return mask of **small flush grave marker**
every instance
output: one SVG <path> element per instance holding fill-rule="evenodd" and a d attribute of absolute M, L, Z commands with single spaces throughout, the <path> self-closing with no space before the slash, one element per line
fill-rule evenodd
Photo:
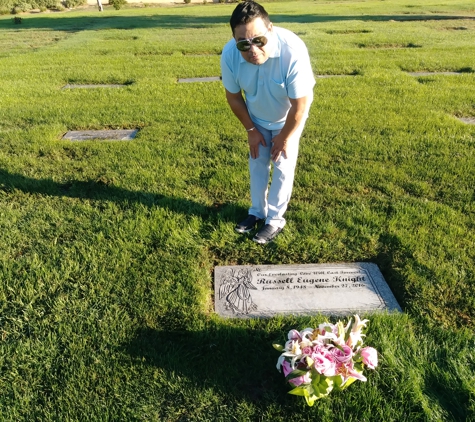
<path fill-rule="evenodd" d="M 447 75 L 460 75 L 463 73 L 461 72 L 408 72 L 409 75 L 414 76 L 428 76 Z"/>
<path fill-rule="evenodd" d="M 76 141 L 99 140 L 127 141 L 134 139 L 138 131 L 136 128 L 132 130 L 96 130 L 74 131 L 69 131 L 64 135 L 62 139 L 67 140 Z"/>
<path fill-rule="evenodd" d="M 203 82 L 209 82 L 220 81 L 221 79 L 221 77 L 217 76 L 215 77 L 210 77 L 190 78 L 186 78 L 178 79 L 178 83 L 184 83 Z"/>
<path fill-rule="evenodd" d="M 123 84 L 68 84 L 61 88 L 64 89 L 85 89 L 106 88 L 121 88 L 127 86 Z"/>
<path fill-rule="evenodd" d="M 183 53 L 183 56 L 188 57 L 211 57 L 218 56 L 221 54 L 211 53 Z"/>
<path fill-rule="evenodd" d="M 462 121 L 464 123 L 468 124 L 475 125 L 475 117 L 469 117 L 465 118 L 458 118 L 458 120 Z"/>
<path fill-rule="evenodd" d="M 354 74 L 343 74 L 333 75 L 327 74 L 329 75 L 315 75 L 315 78 L 337 78 L 346 77 L 357 76 Z"/>

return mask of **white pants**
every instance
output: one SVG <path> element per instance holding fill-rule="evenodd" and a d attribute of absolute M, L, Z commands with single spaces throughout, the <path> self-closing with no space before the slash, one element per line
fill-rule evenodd
<path fill-rule="evenodd" d="M 287 156 L 281 155 L 278 161 L 274 163 L 271 185 L 269 190 L 269 181 L 271 166 L 271 156 L 272 140 L 276 135 L 280 133 L 280 130 L 269 130 L 255 124 L 256 129 L 262 134 L 266 142 L 266 146 L 259 145 L 259 156 L 255 159 L 249 158 L 251 197 L 252 205 L 249 210 L 249 214 L 266 220 L 264 224 L 269 224 L 275 227 L 282 228 L 285 226 L 285 220 L 283 216 L 287 208 L 291 196 L 298 153 L 300 139 L 305 123 L 305 119 L 289 140 L 287 144 Z"/>

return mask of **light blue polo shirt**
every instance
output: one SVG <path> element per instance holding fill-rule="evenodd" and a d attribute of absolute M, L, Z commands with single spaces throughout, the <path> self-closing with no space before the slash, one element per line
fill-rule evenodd
<path fill-rule="evenodd" d="M 232 93 L 244 92 L 248 110 L 253 121 L 258 124 L 270 130 L 280 129 L 284 126 L 287 114 L 291 106 L 289 98 L 294 99 L 313 95 L 313 89 L 315 81 L 307 49 L 303 41 L 291 31 L 274 26 L 267 45 L 270 53 L 267 61 L 259 66 L 247 62 L 235 46 L 236 42 L 233 38 L 225 45 L 221 58 L 222 81 L 225 88 Z"/>

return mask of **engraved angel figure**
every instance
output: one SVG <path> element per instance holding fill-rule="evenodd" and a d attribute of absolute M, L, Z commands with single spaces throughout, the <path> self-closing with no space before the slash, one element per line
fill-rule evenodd
<path fill-rule="evenodd" d="M 225 298 L 226 302 L 225 305 L 227 309 L 231 309 L 234 313 L 241 314 L 247 314 L 258 308 L 252 301 L 251 295 L 249 291 L 250 289 L 257 290 L 257 288 L 251 284 L 251 269 L 240 269 L 237 273 L 234 269 L 230 269 L 223 278 L 219 290 L 219 300 Z"/>

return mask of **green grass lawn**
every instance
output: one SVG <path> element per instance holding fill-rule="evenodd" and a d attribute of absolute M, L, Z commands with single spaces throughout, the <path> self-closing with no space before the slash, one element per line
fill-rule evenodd
<path fill-rule="evenodd" d="M 263 3 L 275 24 L 293 30 L 307 43 L 316 75 L 352 75 L 318 80 L 310 116 L 302 139 L 293 197 L 287 214 L 288 226 L 273 244 L 263 247 L 233 232 L 236 221 L 246 215 L 249 204 L 246 134 L 227 106 L 221 82 L 178 84 L 178 78 L 219 76 L 219 53 L 231 36 L 228 23 L 234 4 L 213 4 L 95 10 L 95 8 L 57 13 L 23 14 L 22 24 L 14 24 L 11 16 L 0 16 L 0 419 L 7 421 L 109 420 L 120 421 L 475 421 L 475 125 L 464 124 L 455 117 L 475 117 L 475 6 L 471 0 L 369 1 L 320 2 L 311 0 Z M 279 354 L 271 347 L 274 340 L 282 340 L 289 329 L 318 325 L 325 317 L 279 317 L 263 320 L 224 320 L 213 313 L 213 269 L 215 265 L 359 262 L 376 262 L 405 313 L 397 315 L 365 315 L 371 320 L 366 341 L 380 352 L 380 364 L 375 372 L 367 371 L 368 383 L 356 383 L 343 393 L 333 393 L 310 409 L 302 398 L 291 396 L 275 365 Z M 67 130 L 140 128 L 134 142 L 66 141 L 60 139 Z M 61 89 L 65 84 L 127 84 L 117 89 Z M 414 71 L 458 71 L 458 75 L 410 76 Z"/>

